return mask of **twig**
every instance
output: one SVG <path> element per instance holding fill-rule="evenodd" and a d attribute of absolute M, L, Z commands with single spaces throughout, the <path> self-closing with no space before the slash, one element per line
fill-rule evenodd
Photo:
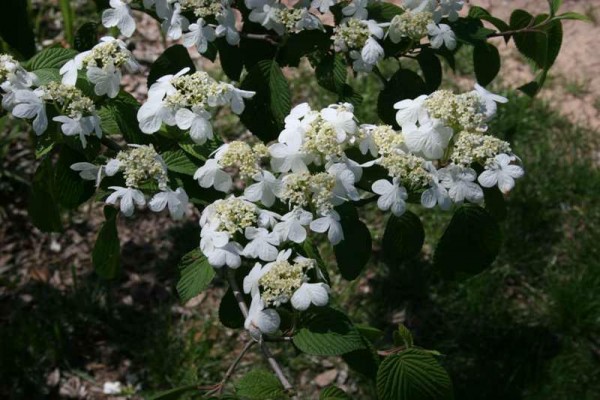
<path fill-rule="evenodd" d="M 277 45 L 278 44 L 278 40 L 272 36 L 267 34 L 256 34 L 244 32 L 240 32 L 240 36 L 244 38 L 255 40 L 260 40 L 265 41 L 273 45 Z"/>
<path fill-rule="evenodd" d="M 286 391 L 291 393 L 293 391 L 293 387 L 284 375 L 279 363 L 275 359 L 269 349 L 266 342 L 261 338 L 259 341 L 260 348 L 267 361 Z M 233 294 L 244 317 L 248 317 L 248 308 L 246 304 L 242 293 L 240 290 L 235 278 L 235 271 L 228 269 L 227 272 L 227 278 Z"/>
<path fill-rule="evenodd" d="M 227 382 L 234 372 L 240 362 L 248 350 L 255 344 L 255 340 L 249 340 L 246 344 L 240 353 L 233 362 L 230 366 L 222 380 L 219 385 L 217 392 L 218 395 L 222 395 L 224 389 Z"/>

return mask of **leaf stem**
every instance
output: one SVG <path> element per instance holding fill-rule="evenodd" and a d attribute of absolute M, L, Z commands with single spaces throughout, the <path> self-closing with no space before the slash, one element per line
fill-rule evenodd
<path fill-rule="evenodd" d="M 226 384 L 229 379 L 232 375 L 242 359 L 248 350 L 256 343 L 254 340 L 249 340 L 245 345 L 243 349 L 230 366 L 222 380 L 218 385 L 217 394 L 220 396 L 223 392 Z"/>

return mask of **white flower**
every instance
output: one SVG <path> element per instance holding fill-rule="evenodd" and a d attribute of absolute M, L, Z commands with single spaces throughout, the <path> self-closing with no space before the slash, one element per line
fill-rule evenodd
<path fill-rule="evenodd" d="M 374 65 L 383 58 L 384 54 L 384 50 L 375 38 L 371 37 L 367 41 L 361 51 L 361 57 L 363 61 L 367 64 Z"/>
<path fill-rule="evenodd" d="M 448 50 L 454 50 L 457 44 L 455 35 L 450 26 L 443 24 L 438 24 L 432 23 L 427 26 L 428 30 L 428 34 L 430 37 L 431 48 L 438 49 L 445 45 Z"/>
<path fill-rule="evenodd" d="M 282 188 L 282 184 L 281 180 L 277 179 L 273 174 L 265 170 L 255 175 L 253 178 L 257 183 L 251 185 L 246 188 L 243 195 L 250 201 L 255 202 L 261 201 L 265 206 L 270 207 L 274 204 L 276 197 L 280 196 Z"/>
<path fill-rule="evenodd" d="M 355 174 L 350 170 L 346 164 L 342 163 L 335 163 L 327 168 L 327 172 L 331 175 L 335 176 L 336 179 L 333 194 L 332 204 L 337 205 L 341 204 L 349 199 L 356 201 L 360 199 L 358 191 L 354 185 L 358 180 Z"/>
<path fill-rule="evenodd" d="M 171 83 L 173 79 L 180 77 L 186 74 L 190 71 L 190 67 L 186 67 L 174 75 L 167 75 L 160 77 L 157 81 L 153 83 L 149 89 L 148 94 L 148 101 L 162 101 L 165 96 L 173 94 L 177 92 L 177 89 Z"/>
<path fill-rule="evenodd" d="M 321 233 L 328 232 L 328 238 L 331 244 L 336 245 L 344 239 L 344 235 L 340 221 L 340 216 L 336 211 L 332 210 L 319 218 L 315 220 L 310 223 L 310 229 L 315 232 Z"/>
<path fill-rule="evenodd" d="M 245 108 L 245 104 L 244 99 L 248 99 L 253 97 L 257 92 L 247 91 L 235 88 L 234 86 L 229 84 L 227 86 L 229 90 L 225 94 L 225 101 L 229 103 L 232 110 L 235 114 L 239 115 L 243 113 Z"/>
<path fill-rule="evenodd" d="M 508 99 L 502 96 L 493 93 L 487 90 L 480 85 L 476 83 L 474 93 L 476 93 L 480 98 L 485 105 L 486 112 L 486 116 L 488 119 L 492 117 L 496 114 L 497 108 L 497 103 L 507 103 Z"/>
<path fill-rule="evenodd" d="M 232 188 L 232 181 L 231 176 L 221 169 L 216 159 L 208 159 L 205 164 L 196 171 L 194 175 L 194 179 L 198 180 L 200 186 L 204 188 L 208 188 L 212 186 L 217 190 L 226 193 Z"/>
<path fill-rule="evenodd" d="M 396 118 L 397 123 L 403 128 L 416 125 L 418 123 L 423 124 L 430 120 L 426 107 L 424 105 L 425 100 L 427 99 L 427 95 L 422 95 L 412 100 L 408 99 L 400 101 L 394 104 L 394 109 L 397 109 Z"/>
<path fill-rule="evenodd" d="M 281 217 L 280 215 L 274 212 L 267 210 L 261 209 L 258 216 L 257 223 L 258 227 L 268 228 L 272 228 L 278 221 Z"/>
<path fill-rule="evenodd" d="M 308 9 L 303 9 L 300 16 L 298 21 L 295 27 L 298 30 L 323 30 L 323 25 L 318 17 L 310 13 Z"/>
<path fill-rule="evenodd" d="M 330 7 L 334 6 L 337 2 L 337 0 L 313 0 L 311 4 L 311 6 L 317 9 L 322 13 L 326 13 L 330 11 Z"/>
<path fill-rule="evenodd" d="M 301 152 L 300 149 L 301 143 L 293 143 L 289 144 L 283 143 L 275 143 L 268 148 L 271 155 L 271 166 L 274 172 L 287 172 L 291 170 L 295 173 L 308 171 L 307 165 L 311 162 L 313 157 Z"/>
<path fill-rule="evenodd" d="M 301 311 L 308 309 L 311 303 L 317 306 L 324 306 L 328 304 L 330 288 L 326 283 L 310 283 L 304 282 L 294 293 L 291 298 L 291 303 L 294 309 Z"/>
<path fill-rule="evenodd" d="M 166 31 L 168 39 L 176 40 L 180 39 L 182 35 L 184 30 L 187 30 L 189 22 L 185 17 L 181 15 L 181 7 L 180 3 L 174 3 L 174 7 L 169 17 L 163 21 L 162 26 L 163 30 Z"/>
<path fill-rule="evenodd" d="M 201 234 L 200 248 L 205 255 L 215 250 L 215 248 L 220 248 L 226 245 L 230 241 L 230 237 L 227 232 L 219 231 L 215 230 L 211 224 L 206 224 L 202 227 Z"/>
<path fill-rule="evenodd" d="M 454 22 L 458 20 L 459 16 L 459 11 L 461 11 L 464 5 L 464 0 L 440 0 L 440 6 L 439 15 L 436 19 L 438 22 L 440 18 L 441 20 L 441 16 L 446 16 L 450 22 Z"/>
<path fill-rule="evenodd" d="M 209 251 L 204 251 L 209 263 L 214 267 L 218 268 L 226 265 L 227 266 L 233 269 L 238 268 L 241 264 L 241 258 L 240 256 L 243 252 L 243 248 L 239 243 L 235 242 L 229 242 L 221 247 L 215 247 Z"/>
<path fill-rule="evenodd" d="M 178 127 L 183 130 L 190 130 L 190 136 L 195 143 L 200 144 L 204 144 L 207 140 L 211 140 L 214 138 L 212 125 L 210 124 L 209 120 L 212 115 L 203 109 L 195 108 L 191 111 L 185 108 L 180 108 L 175 115 L 175 120 Z"/>
<path fill-rule="evenodd" d="M 280 222 L 275 225 L 273 230 L 279 237 L 282 242 L 289 240 L 296 243 L 301 243 L 305 241 L 307 236 L 305 226 L 310 224 L 313 218 L 311 213 L 300 208 L 296 208 L 283 216 Z"/>
<path fill-rule="evenodd" d="M 146 204 L 144 196 L 142 192 L 136 189 L 132 188 L 114 186 L 108 187 L 114 191 L 106 200 L 106 204 L 116 205 L 117 202 L 120 201 L 120 209 L 123 214 L 128 217 L 134 214 L 136 206 L 142 207 Z"/>
<path fill-rule="evenodd" d="M 117 395 L 121 394 L 122 389 L 121 384 L 118 380 L 114 382 L 105 382 L 103 385 L 103 394 L 110 395 Z"/>
<path fill-rule="evenodd" d="M 120 0 L 110 0 L 111 9 L 106 9 L 102 15 L 102 22 L 104 26 L 108 28 L 117 26 L 122 34 L 127 37 L 131 37 L 135 30 L 136 26 L 135 22 L 128 4 Z"/>
<path fill-rule="evenodd" d="M 12 111 L 13 116 L 19 118 L 33 119 L 33 126 L 34 132 L 38 135 L 42 134 L 47 130 L 48 122 L 44 100 L 41 99 L 41 93 L 37 91 L 23 90 L 19 90 L 15 92 L 15 100 L 16 104 Z"/>
<path fill-rule="evenodd" d="M 425 162 L 425 169 L 430 173 L 431 179 L 429 188 L 422 193 L 421 198 L 421 204 L 427 208 L 434 208 L 437 204 L 443 210 L 447 210 L 451 207 L 452 203 L 447 190 L 440 182 L 440 177 L 436 169 L 431 162 Z"/>
<path fill-rule="evenodd" d="M 408 198 L 408 194 L 405 188 L 401 186 L 398 178 L 394 178 L 392 183 L 385 179 L 378 180 L 372 184 L 372 191 L 380 196 L 377 202 L 379 208 L 383 211 L 391 210 L 395 216 L 400 216 L 405 213 L 406 207 L 405 200 Z"/>
<path fill-rule="evenodd" d="M 246 276 L 243 281 L 243 290 L 245 294 L 250 294 L 254 297 L 255 295 L 259 294 L 259 280 L 263 275 L 262 266 L 260 263 L 256 263 L 250 272 Z"/>
<path fill-rule="evenodd" d="M 86 74 L 90 82 L 95 84 L 94 90 L 96 95 L 100 96 L 107 95 L 111 98 L 114 98 L 118 95 L 120 87 L 120 83 L 122 76 L 121 71 L 113 65 L 110 64 L 100 68 L 93 66 L 87 69 L 87 73 Z"/>
<path fill-rule="evenodd" d="M 107 163 L 104 169 L 107 176 L 114 176 L 119 170 L 121 166 L 120 160 L 116 159 L 110 159 Z"/>
<path fill-rule="evenodd" d="M 372 134 L 374 125 L 362 125 L 361 128 L 362 133 L 361 140 L 359 144 L 359 149 L 362 154 L 365 155 L 368 153 L 370 153 L 372 157 L 377 157 L 378 153 L 378 147 Z"/>
<path fill-rule="evenodd" d="M 329 107 L 321 110 L 321 115 L 323 119 L 333 126 L 336 132 L 338 142 L 342 142 L 346 140 L 347 136 L 354 134 L 357 130 L 357 125 L 354 119 L 354 114 L 343 107 L 333 108 Z"/>
<path fill-rule="evenodd" d="M 498 186 L 502 193 L 506 194 L 515 186 L 515 179 L 521 178 L 524 174 L 523 168 L 517 165 L 510 165 L 514 158 L 506 154 L 498 154 L 491 163 L 489 162 L 486 166 L 486 170 L 479 175 L 478 182 L 484 187 L 489 188 L 498 185 Z"/>
<path fill-rule="evenodd" d="M 138 109 L 137 117 L 141 131 L 147 134 L 151 134 L 159 130 L 163 122 L 170 126 L 176 125 L 176 114 L 172 109 L 168 107 L 158 98 L 151 98 Z"/>
<path fill-rule="evenodd" d="M 86 136 L 88 136 L 94 131 L 99 139 L 102 135 L 100 127 L 100 118 L 96 116 L 81 117 L 77 118 L 72 118 L 65 116 L 58 116 L 53 118 L 53 121 L 61 123 L 61 130 L 65 135 L 70 136 L 79 135 L 83 147 L 85 148 L 87 144 Z"/>
<path fill-rule="evenodd" d="M 452 128 L 444 126 L 442 122 L 438 120 L 434 120 L 426 123 L 418 127 L 414 126 L 409 126 L 403 133 L 406 145 L 410 151 L 420 154 L 429 159 L 439 159 L 443 156 L 446 149 L 453 134 Z"/>
<path fill-rule="evenodd" d="M 367 63 L 362 57 L 362 53 L 355 50 L 351 50 L 349 54 L 353 61 L 352 67 L 354 71 L 359 72 L 371 72 L 373 69 L 374 64 Z"/>
<path fill-rule="evenodd" d="M 79 162 L 71 165 L 70 169 L 74 171 L 79 172 L 79 175 L 82 179 L 87 180 L 96 181 L 96 187 L 98 187 L 101 180 L 102 174 L 102 167 L 97 166 L 93 164 L 86 162 Z"/>
<path fill-rule="evenodd" d="M 282 35 L 284 34 L 284 27 L 279 20 L 279 14 L 282 7 L 276 0 L 268 0 L 261 6 L 253 8 L 249 16 L 250 21 L 257 23 L 270 30 L 274 30 L 277 34 Z"/>
<path fill-rule="evenodd" d="M 225 7 L 216 17 L 217 21 L 219 24 L 216 29 L 216 35 L 219 37 L 225 36 L 226 40 L 229 45 L 235 46 L 239 43 L 240 39 L 240 35 L 236 28 L 236 20 L 235 15 L 231 8 Z"/>
<path fill-rule="evenodd" d="M 215 29 L 205 23 L 206 22 L 201 18 L 199 18 L 196 23 L 191 24 L 189 27 L 189 31 L 183 35 L 183 43 L 185 47 L 189 47 L 196 46 L 198 52 L 202 54 L 206 52 L 208 48 L 208 43 L 214 41 L 216 37 Z"/>
<path fill-rule="evenodd" d="M 83 59 L 92 51 L 86 51 L 77 55 L 76 55 L 74 59 L 68 61 L 60 68 L 59 72 L 62 76 L 62 83 L 71 86 L 75 86 L 77 80 L 78 74 L 78 70 L 83 69 Z"/>
<path fill-rule="evenodd" d="M 443 186 L 448 189 L 448 193 L 451 199 L 456 203 L 460 203 L 466 200 L 473 203 L 480 203 L 483 199 L 483 192 L 480 186 L 475 182 L 477 175 L 473 169 L 452 164 L 439 170 L 439 175 Z"/>
<path fill-rule="evenodd" d="M 428 11 L 433 12 L 437 5 L 437 0 L 404 0 L 404 7 L 413 11 L 418 12 Z"/>
<path fill-rule="evenodd" d="M 184 189 L 180 187 L 176 191 L 168 190 L 155 194 L 149 203 L 149 208 L 155 212 L 160 212 L 167 207 L 171 216 L 174 220 L 180 220 L 184 216 L 188 203 L 189 199 Z"/>
<path fill-rule="evenodd" d="M 260 340 L 262 334 L 271 334 L 276 332 L 280 324 L 280 318 L 277 312 L 272 309 L 266 309 L 260 295 L 257 294 L 252 297 L 252 301 L 250 307 L 244 326 L 255 340 Z"/>
<path fill-rule="evenodd" d="M 368 16 L 367 5 L 368 7 L 369 0 L 352 0 L 347 6 L 342 9 L 342 13 L 346 16 L 351 17 L 362 20 L 365 20 Z"/>
<path fill-rule="evenodd" d="M 258 258 L 264 261 L 271 261 L 275 260 L 278 254 L 277 246 L 279 245 L 279 239 L 276 233 L 269 232 L 263 228 L 246 227 L 245 232 L 245 237 L 250 241 L 244 249 L 244 256 L 251 258 Z"/>

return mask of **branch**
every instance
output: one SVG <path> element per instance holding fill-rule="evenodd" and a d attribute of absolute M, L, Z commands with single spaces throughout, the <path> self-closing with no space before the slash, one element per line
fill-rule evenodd
<path fill-rule="evenodd" d="M 110 149 L 118 152 L 123 150 L 124 148 L 114 141 L 105 136 L 103 136 L 100 140 L 103 145 Z"/>
<path fill-rule="evenodd" d="M 266 342 L 261 338 L 259 341 L 260 348 L 267 361 L 286 391 L 289 392 L 293 392 L 293 387 L 283 373 L 281 367 L 275 359 L 269 349 Z M 242 293 L 240 290 L 235 277 L 235 271 L 228 268 L 227 273 L 228 281 L 234 296 L 243 315 L 246 319 L 248 316 L 248 308 L 246 304 Z"/>
<path fill-rule="evenodd" d="M 244 32 L 240 32 L 240 36 L 244 38 L 255 40 L 260 40 L 265 41 L 273 45 L 278 45 L 278 41 L 279 42 L 276 38 L 271 35 L 267 34 L 256 34 Z"/>
<path fill-rule="evenodd" d="M 217 387 L 216 392 L 220 397 L 222 394 L 224 389 L 227 382 L 232 375 L 242 359 L 248 350 L 255 344 L 255 340 L 249 340 L 245 345 L 243 349 L 230 366 L 222 380 Z"/>

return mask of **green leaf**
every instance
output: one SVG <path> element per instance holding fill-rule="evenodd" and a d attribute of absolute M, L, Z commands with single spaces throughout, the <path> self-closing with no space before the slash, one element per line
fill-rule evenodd
<path fill-rule="evenodd" d="M 25 63 L 23 67 L 30 71 L 33 71 L 50 68 L 59 69 L 68 61 L 76 56 L 77 52 L 71 49 L 67 49 L 58 47 L 44 49 Z"/>
<path fill-rule="evenodd" d="M 482 42 L 474 46 L 473 57 L 474 69 L 477 81 L 481 86 L 486 86 L 493 81 L 500 71 L 501 63 L 500 55 L 498 49 L 492 44 L 486 42 Z"/>
<path fill-rule="evenodd" d="M 186 393 L 194 391 L 198 391 L 198 385 L 187 385 L 167 390 L 159 392 L 148 397 L 148 400 L 176 400 L 181 398 Z"/>
<path fill-rule="evenodd" d="M 484 188 L 485 209 L 498 221 L 501 221 L 505 219 L 507 215 L 507 211 L 506 202 L 502 193 L 499 188 L 496 186 L 492 188 Z"/>
<path fill-rule="evenodd" d="M 392 267 L 398 266 L 403 262 L 418 255 L 420 252 L 424 242 L 425 234 L 423 226 L 419 217 L 410 211 L 406 211 L 403 215 L 397 217 L 392 214 L 388 220 L 382 241 L 382 248 L 384 260 Z"/>
<path fill-rule="evenodd" d="M 287 81 L 277 63 L 271 60 L 264 60 L 257 63 L 248 73 L 241 85 L 241 89 L 256 92 L 255 96 L 247 101 L 244 113 L 241 114 L 240 118 L 244 125 L 255 135 L 264 141 L 269 141 L 275 139 L 284 127 L 284 120 L 291 110 L 291 93 Z"/>
<path fill-rule="evenodd" d="M 417 58 L 420 67 L 423 73 L 423 75 L 428 92 L 431 93 L 438 89 L 442 82 L 442 68 L 441 63 L 435 52 L 428 48 L 423 48 Z"/>
<path fill-rule="evenodd" d="M 75 34 L 74 42 L 74 46 L 77 51 L 82 52 L 89 50 L 95 46 L 98 42 L 97 34 L 98 30 L 98 24 L 94 22 L 86 22 L 78 28 Z"/>
<path fill-rule="evenodd" d="M 322 87 L 338 95 L 338 102 L 349 102 L 355 105 L 361 104 L 362 98 L 359 94 L 355 93 L 353 88 L 346 83 L 347 75 L 347 65 L 343 56 L 338 53 L 329 53 L 321 58 L 315 69 L 318 84 Z"/>
<path fill-rule="evenodd" d="M 193 176 L 199 167 L 187 153 L 182 149 L 174 150 L 167 151 L 161 154 L 162 157 L 169 170 L 179 173 L 187 175 Z"/>
<path fill-rule="evenodd" d="M 372 243 L 370 231 L 367 227 L 359 218 L 354 206 L 348 204 L 337 208 L 341 218 L 340 222 L 343 230 L 344 238 L 341 242 L 334 246 L 334 250 L 339 270 L 343 278 L 347 280 L 354 280 L 359 276 L 369 260 L 372 252 Z"/>
<path fill-rule="evenodd" d="M 409 349 L 399 354 L 386 357 L 379 369 L 377 376 L 377 391 L 379 400 L 430 400 L 453 399 L 453 390 L 450 378 L 446 371 L 431 354 L 417 349 Z"/>
<path fill-rule="evenodd" d="M 229 288 L 221 300 L 218 313 L 219 315 L 219 319 L 224 326 L 228 328 L 235 329 L 243 328 L 245 320 L 240 310 L 232 290 Z"/>
<path fill-rule="evenodd" d="M 484 27 L 484 26 L 480 19 L 469 17 L 467 18 L 461 18 L 451 24 L 453 31 L 454 31 L 458 41 L 466 44 L 475 45 L 482 41 L 486 41 L 490 34 L 495 33 L 495 31 Z"/>
<path fill-rule="evenodd" d="M 105 221 L 98 235 L 92 254 L 92 261 L 96 272 L 101 278 L 109 280 L 116 278 L 120 269 L 120 243 L 116 224 L 118 213 L 116 209 L 107 205 L 104 209 Z"/>
<path fill-rule="evenodd" d="M 395 103 L 405 99 L 413 99 L 423 94 L 429 94 L 428 87 L 420 76 L 411 70 L 405 69 L 399 69 L 391 78 L 380 93 L 378 99 L 377 110 L 379 116 L 384 123 L 394 126 L 395 128 L 399 128 L 395 117 L 396 111 L 393 107 Z"/>
<path fill-rule="evenodd" d="M 62 78 L 58 68 L 43 68 L 37 70 L 31 71 L 37 76 L 39 85 L 45 85 L 51 82 L 60 82 Z"/>
<path fill-rule="evenodd" d="M 394 345 L 397 346 L 404 346 L 407 348 L 411 348 L 414 344 L 413 337 L 410 331 L 404 324 L 400 323 L 398 329 L 393 333 Z"/>
<path fill-rule="evenodd" d="M 291 34 L 284 46 L 280 50 L 278 58 L 279 63 L 284 66 L 298 67 L 301 59 L 303 57 L 319 51 L 326 52 L 331 45 L 330 36 L 325 32 L 318 30 L 304 30 L 300 32 Z"/>
<path fill-rule="evenodd" d="M 346 315 L 339 311 L 328 307 L 320 307 L 311 309 L 303 315 L 299 325 L 299 328 L 293 338 L 293 342 L 302 352 L 313 355 L 329 356 L 346 354 L 353 351 L 363 349 L 366 347 L 359 332 L 353 325 Z"/>
<path fill-rule="evenodd" d="M 482 20 L 489 22 L 493 25 L 500 31 L 502 32 L 510 30 L 510 26 L 505 22 L 498 18 L 494 17 L 486 10 L 480 7 L 476 6 L 471 6 L 469 10 L 469 17 Z"/>
<path fill-rule="evenodd" d="M 553 16 L 557 13 L 561 6 L 563 2 L 563 0 L 548 0 L 548 1 L 550 8 L 551 16 Z"/>
<path fill-rule="evenodd" d="M 61 149 L 58 161 L 54 169 L 55 177 L 55 189 L 58 203 L 66 209 L 75 209 L 80 205 L 92 197 L 95 191 L 94 181 L 86 181 L 81 178 L 78 173 L 69 167 L 75 163 L 87 161 L 82 155 L 63 145 Z"/>
<path fill-rule="evenodd" d="M 149 87 L 161 77 L 166 75 L 179 73 L 183 68 L 190 68 L 189 74 L 196 71 L 195 66 L 187 50 L 184 46 L 177 44 L 166 49 L 158 59 L 151 66 L 147 81 L 147 86 Z"/>
<path fill-rule="evenodd" d="M 434 262 L 446 277 L 453 277 L 458 273 L 470 275 L 478 273 L 490 266 L 495 259 L 500 249 L 501 239 L 500 229 L 496 221 L 485 209 L 473 204 L 464 204 L 455 213 L 450 223 L 439 242 L 435 251 Z"/>
<path fill-rule="evenodd" d="M 548 70 L 554 63 L 561 47 L 563 35 L 561 22 L 558 19 L 540 28 L 538 28 L 534 31 L 528 31 L 516 34 L 513 37 L 516 45 L 521 54 L 532 60 L 538 68 Z M 544 14 L 535 17 L 523 10 L 515 10 L 512 14 L 510 20 L 511 29 L 517 30 L 524 29 L 530 26 L 535 26 L 545 21 L 549 17 Z"/>
<path fill-rule="evenodd" d="M 543 70 L 539 72 L 534 80 L 518 88 L 520 90 L 528 96 L 533 97 L 537 95 L 540 91 L 547 77 L 547 70 Z"/>
<path fill-rule="evenodd" d="M 361 374 L 370 379 L 374 380 L 380 363 L 380 358 L 374 346 L 361 334 L 364 347 L 363 349 L 359 349 L 342 355 L 343 360 L 346 362 L 349 368 Z"/>
<path fill-rule="evenodd" d="M 319 400 L 352 400 L 352 397 L 345 392 L 341 389 L 335 386 L 328 386 L 321 391 L 319 396 Z"/>
<path fill-rule="evenodd" d="M 43 232 L 57 232 L 62 231 L 61 215 L 56 192 L 54 169 L 49 155 L 47 156 L 38 167 L 34 175 L 28 202 L 28 213 L 34 225 Z"/>
<path fill-rule="evenodd" d="M 261 61 L 272 60 L 277 56 L 277 47 L 267 41 L 251 39 L 243 36 L 240 41 L 240 50 L 244 66 L 249 71 Z M 259 24 L 257 28 L 258 32 L 252 32 L 252 29 L 247 29 L 247 25 L 251 25 L 256 26 L 257 24 L 252 23 L 245 19 L 244 26 L 244 30 L 250 33 L 269 34 Z"/>
<path fill-rule="evenodd" d="M 139 107 L 139 103 L 128 93 L 121 92 L 115 99 L 107 99 L 104 106 L 100 109 L 98 113 L 101 119 L 101 126 L 104 132 L 111 134 L 121 134 L 128 143 L 135 144 L 146 144 L 151 143 L 152 135 L 147 135 L 141 132 L 137 118 L 137 114 Z"/>
<path fill-rule="evenodd" d="M 239 47 L 229 45 L 224 37 L 216 39 L 216 45 L 218 49 L 220 62 L 222 69 L 231 81 L 239 81 L 244 65 L 239 53 Z"/>
<path fill-rule="evenodd" d="M 0 12 L 4 17 L 0 26 L 0 37 L 13 49 L 18 52 L 20 57 L 24 58 L 28 58 L 34 55 L 36 51 L 35 42 L 35 37 L 29 15 L 27 5 L 29 2 L 22 0 L 2 0 L 0 3 Z"/>
<path fill-rule="evenodd" d="M 567 12 L 560 15 L 554 17 L 555 20 L 577 20 L 585 22 L 592 22 L 592 20 L 587 16 L 574 12 Z"/>
<path fill-rule="evenodd" d="M 394 17 L 394 16 L 402 14 L 404 10 L 396 5 L 388 3 L 383 2 L 379 3 L 375 3 L 368 6 L 367 8 L 369 19 L 375 20 L 379 22 L 390 22 Z"/>
<path fill-rule="evenodd" d="M 180 277 L 177 286 L 177 291 L 180 297 L 181 301 L 185 303 L 205 290 L 210 284 L 215 275 L 215 271 L 209 263 L 206 258 L 199 249 L 194 249 L 183 257 L 178 266 Z"/>
<path fill-rule="evenodd" d="M 272 400 L 287 399 L 284 389 L 279 380 L 271 372 L 261 369 L 254 369 L 245 375 L 235 383 L 236 393 L 241 397 L 250 400 Z"/>

